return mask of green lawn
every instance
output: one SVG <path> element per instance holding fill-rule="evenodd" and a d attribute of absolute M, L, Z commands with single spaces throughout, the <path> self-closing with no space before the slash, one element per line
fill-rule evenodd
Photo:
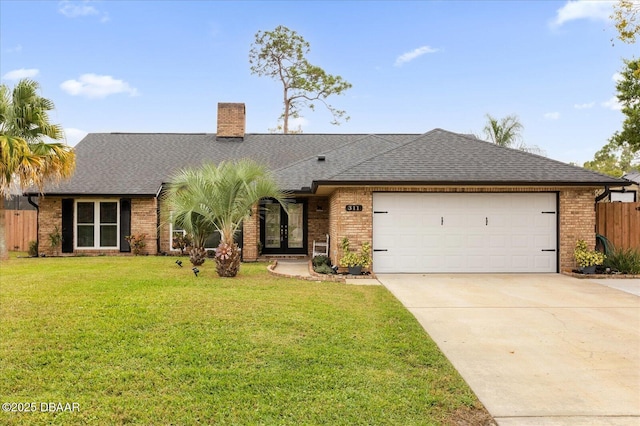
<path fill-rule="evenodd" d="M 179 268 L 171 257 L 91 257 L 27 259 L 14 257 L 0 266 L 0 403 L 36 403 L 38 413 L 1 412 L 0 424 L 322 424 L 455 424 L 488 419 L 475 396 L 415 320 L 384 287 L 309 282 L 270 276 L 264 264 L 243 264 L 238 278 L 218 279 L 213 261 L 206 261 L 196 279 L 184 257 L 185 268 Z M 74 412 L 41 412 L 43 403 L 79 404 Z"/>

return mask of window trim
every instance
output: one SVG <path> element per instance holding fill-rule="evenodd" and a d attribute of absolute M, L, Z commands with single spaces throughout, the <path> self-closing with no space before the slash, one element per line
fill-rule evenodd
<path fill-rule="evenodd" d="M 120 234 L 121 222 L 120 211 L 121 213 L 120 199 L 115 199 L 106 198 L 102 199 L 75 199 L 74 202 L 73 221 L 74 233 L 74 250 L 120 250 Z M 115 203 L 117 207 L 116 216 L 116 246 L 100 246 L 100 232 L 102 224 L 100 221 L 100 203 Z M 94 229 L 94 246 L 78 246 L 78 226 L 84 226 L 78 223 L 78 203 L 94 203 L 94 221 L 92 225 Z M 103 225 L 113 225 L 113 223 L 106 223 Z"/>

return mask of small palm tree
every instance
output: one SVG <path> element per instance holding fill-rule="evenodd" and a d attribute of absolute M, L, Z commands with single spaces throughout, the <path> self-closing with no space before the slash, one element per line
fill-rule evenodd
<path fill-rule="evenodd" d="M 234 237 L 245 219 L 251 214 L 251 209 L 263 198 L 273 198 L 283 204 L 286 194 L 279 189 L 277 184 L 265 166 L 248 159 L 233 162 L 223 162 L 218 165 L 206 164 L 198 168 L 186 168 L 177 173 L 169 183 L 164 199 L 164 204 L 175 225 L 179 226 L 192 236 L 194 257 L 190 256 L 192 262 L 204 253 L 204 241 L 214 231 L 218 231 L 221 237 L 220 244 L 216 250 L 216 263 L 218 275 L 222 277 L 235 277 L 240 269 L 240 249 L 234 241 Z"/>
<path fill-rule="evenodd" d="M 23 189 L 30 186 L 36 186 L 41 192 L 46 182 L 54 182 L 71 176 L 75 168 L 75 154 L 72 148 L 63 143 L 46 141 L 64 140 L 64 133 L 60 126 L 49 122 L 48 112 L 54 109 L 54 102 L 40 96 L 38 92 L 39 84 L 31 79 L 22 79 L 12 90 L 6 85 L 0 85 L 0 258 L 5 259 L 8 255 L 5 241 L 4 198 L 16 184 Z"/>

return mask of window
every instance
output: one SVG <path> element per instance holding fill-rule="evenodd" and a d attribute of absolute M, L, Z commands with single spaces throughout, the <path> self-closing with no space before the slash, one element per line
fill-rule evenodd
<path fill-rule="evenodd" d="M 93 248 L 97 249 L 104 248 L 117 249 L 119 246 L 119 224 L 118 220 L 119 216 L 119 203 L 116 201 L 78 201 L 76 204 L 76 248 Z"/>
<path fill-rule="evenodd" d="M 626 190 L 628 191 L 611 191 L 610 198 L 611 202 L 636 202 L 636 191 L 630 190 Z"/>

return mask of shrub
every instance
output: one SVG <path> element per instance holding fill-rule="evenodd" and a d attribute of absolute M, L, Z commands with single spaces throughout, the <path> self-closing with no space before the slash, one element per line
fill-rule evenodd
<path fill-rule="evenodd" d="M 143 249 L 146 245 L 145 238 L 146 240 L 146 234 L 142 233 L 143 234 L 138 234 L 126 236 L 125 238 L 129 243 L 134 254 L 135 255 L 139 255 Z"/>
<path fill-rule="evenodd" d="M 188 235 L 184 234 L 174 234 L 173 238 L 172 247 L 174 249 L 179 249 L 182 256 L 183 255 L 184 255 L 185 250 L 191 245 L 191 239 Z"/>
<path fill-rule="evenodd" d="M 48 235 L 50 242 L 51 247 L 53 250 L 56 255 L 57 253 L 57 249 L 60 244 L 62 241 L 62 236 L 58 227 L 59 226 L 55 226 L 53 232 L 52 232 Z"/>
<path fill-rule="evenodd" d="M 630 248 L 628 249 L 614 249 L 604 262 L 604 266 L 612 269 L 624 274 L 640 274 L 640 251 L 636 249 Z"/>
<path fill-rule="evenodd" d="M 330 266 L 326 264 L 322 264 L 314 268 L 314 270 L 316 273 L 323 274 L 333 274 L 335 273 L 334 269 Z"/>
<path fill-rule="evenodd" d="M 318 255 L 313 258 L 312 261 L 314 268 L 324 265 L 331 266 L 331 262 L 329 257 L 325 255 Z"/>
<path fill-rule="evenodd" d="M 28 253 L 29 256 L 32 257 L 38 257 L 38 242 L 34 240 L 29 242 Z"/>

